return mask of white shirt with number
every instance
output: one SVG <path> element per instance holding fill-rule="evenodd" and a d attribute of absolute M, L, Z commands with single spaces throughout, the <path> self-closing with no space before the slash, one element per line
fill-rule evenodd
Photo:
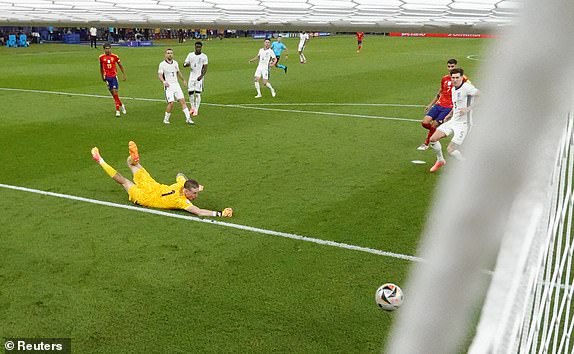
<path fill-rule="evenodd" d="M 302 51 L 304 48 L 307 40 L 308 42 L 309 38 L 309 34 L 307 33 L 301 33 L 299 34 L 300 38 L 300 41 L 298 47 L 298 51 Z"/>
<path fill-rule="evenodd" d="M 158 70 L 158 74 L 163 75 L 164 80 L 170 85 L 165 89 L 166 101 L 171 102 L 184 98 L 183 93 L 179 84 L 178 79 L 177 73 L 179 72 L 179 67 L 177 61 L 174 60 L 170 63 L 164 60 L 159 64 Z"/>
<path fill-rule="evenodd" d="M 460 109 L 470 107 L 474 99 L 474 95 L 478 94 L 478 89 L 468 81 L 462 84 L 459 88 L 452 87 L 451 91 L 452 95 L 453 111 L 453 115 L 451 119 L 453 122 L 466 123 L 472 126 L 472 112 L 461 113 Z"/>
<path fill-rule="evenodd" d="M 203 66 L 208 64 L 208 58 L 206 54 L 202 53 L 198 55 L 194 52 L 190 52 L 187 56 L 184 62 L 184 65 L 189 65 L 191 69 L 189 78 L 188 83 L 188 87 L 189 91 L 202 91 L 203 85 L 203 78 L 199 81 L 196 79 L 201 75 Z"/>
<path fill-rule="evenodd" d="M 89 29 L 90 35 L 93 36 L 97 36 L 97 29 L 93 27 Z"/>
<path fill-rule="evenodd" d="M 256 77 L 260 77 L 267 80 L 269 76 L 269 67 L 270 63 L 276 56 L 272 49 L 270 47 L 269 49 L 261 48 L 258 53 L 259 59 L 259 63 L 254 76 Z"/>

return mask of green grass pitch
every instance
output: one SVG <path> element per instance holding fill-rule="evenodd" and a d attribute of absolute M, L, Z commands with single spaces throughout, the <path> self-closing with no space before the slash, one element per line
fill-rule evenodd
<path fill-rule="evenodd" d="M 0 183 L 128 205 L 127 194 L 91 160 L 90 149 L 97 145 L 106 161 L 127 177 L 132 177 L 125 163 L 129 139 L 139 144 L 142 165 L 160 182 L 171 183 L 179 171 L 207 186 L 195 203 L 210 210 L 233 206 L 236 215 L 228 222 L 414 256 L 439 175 L 428 173 L 435 154 L 415 150 L 426 134 L 419 123 L 425 106 L 436 93 L 448 59 L 454 56 L 479 88 L 478 62 L 466 56 L 482 56 L 488 40 L 366 37 L 362 53 L 355 53 L 356 41 L 351 35 L 310 40 L 306 48 L 307 65 L 298 64 L 297 39 L 285 39 L 290 58 L 281 58 L 289 73 L 273 68 L 270 80 L 279 95 L 272 99 L 268 89 L 262 88 L 264 97 L 256 101 L 252 78 L 256 65 L 246 63 L 262 45 L 261 40 L 243 39 L 205 41 L 204 50 L 210 60 L 201 109 L 195 126 L 185 126 L 182 111 L 176 106 L 169 127 L 162 124 L 164 107 L 162 87 L 156 75 L 165 47 L 172 46 L 180 66 L 193 43 L 160 42 L 153 48 L 113 48 L 127 70 L 127 82 L 120 81 L 120 92 L 129 114 L 115 118 L 113 101 L 99 77 L 98 56 L 102 52 L 83 45 L 37 45 L 24 49 L 0 48 Z M 374 292 L 383 282 L 406 283 L 410 261 L 208 224 L 0 188 L 0 337 L 71 337 L 74 352 L 255 352 L 348 353 L 381 352 L 396 314 L 379 311 L 374 302 Z M 98 97 L 8 90 L 4 88 L 102 96 Z M 426 165 L 411 164 L 411 160 L 426 160 Z"/>

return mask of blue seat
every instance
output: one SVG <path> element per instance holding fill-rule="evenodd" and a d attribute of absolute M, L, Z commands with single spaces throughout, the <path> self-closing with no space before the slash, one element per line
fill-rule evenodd
<path fill-rule="evenodd" d="M 18 44 L 19 47 L 26 47 L 28 46 L 27 37 L 25 34 L 20 34 Z"/>
<path fill-rule="evenodd" d="M 16 37 L 17 36 L 12 34 L 8 36 L 8 40 L 6 45 L 9 47 L 17 47 Z"/>

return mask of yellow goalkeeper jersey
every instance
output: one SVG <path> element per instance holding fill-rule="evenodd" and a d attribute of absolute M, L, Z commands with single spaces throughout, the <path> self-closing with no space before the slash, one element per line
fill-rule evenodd
<path fill-rule="evenodd" d="M 130 188 L 128 192 L 129 196 L 129 200 L 138 205 L 154 208 L 169 209 L 185 209 L 193 205 L 183 194 L 183 187 L 186 180 L 183 176 L 178 176 L 175 183 L 171 185 L 166 185 L 156 182 L 144 168 L 140 168 L 134 175 L 134 179 L 135 185 Z"/>

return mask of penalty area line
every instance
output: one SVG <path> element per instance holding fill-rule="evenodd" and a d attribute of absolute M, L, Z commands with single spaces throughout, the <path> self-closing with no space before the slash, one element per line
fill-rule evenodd
<path fill-rule="evenodd" d="M 100 205 L 124 209 L 151 214 L 185 220 L 210 224 L 268 235 L 281 237 L 328 246 L 357 251 L 415 262 L 422 262 L 423 260 L 418 257 L 390 252 L 359 246 L 294 234 L 270 230 L 238 224 L 209 219 L 205 219 L 188 215 L 183 215 L 159 210 L 151 209 L 129 205 L 120 204 L 82 197 L 64 194 L 45 191 L 23 187 L 4 184 L 0 184 L 0 188 L 20 191 L 48 196 L 65 199 Z"/>
<path fill-rule="evenodd" d="M 235 108 L 251 110 L 273 111 L 278 112 L 298 113 L 320 115 L 335 116 L 357 118 L 375 119 L 401 121 L 415 122 L 417 123 L 421 121 L 418 119 L 413 119 L 398 117 L 393 117 L 353 114 L 317 111 L 269 108 L 258 107 L 248 103 L 244 104 L 223 104 L 202 102 L 203 105 L 209 106 L 229 108 Z M 86 97 L 111 99 L 111 96 L 107 95 L 86 94 L 80 93 L 59 92 L 59 91 L 40 90 L 9 88 L 0 87 L 1 92 L 2 91 L 25 92 L 32 93 L 55 94 L 53 95 Z M 142 98 L 122 96 L 122 99 L 128 100 L 154 102 L 161 102 L 165 103 L 165 99 Z M 391 105 L 395 107 L 399 105 Z"/>

